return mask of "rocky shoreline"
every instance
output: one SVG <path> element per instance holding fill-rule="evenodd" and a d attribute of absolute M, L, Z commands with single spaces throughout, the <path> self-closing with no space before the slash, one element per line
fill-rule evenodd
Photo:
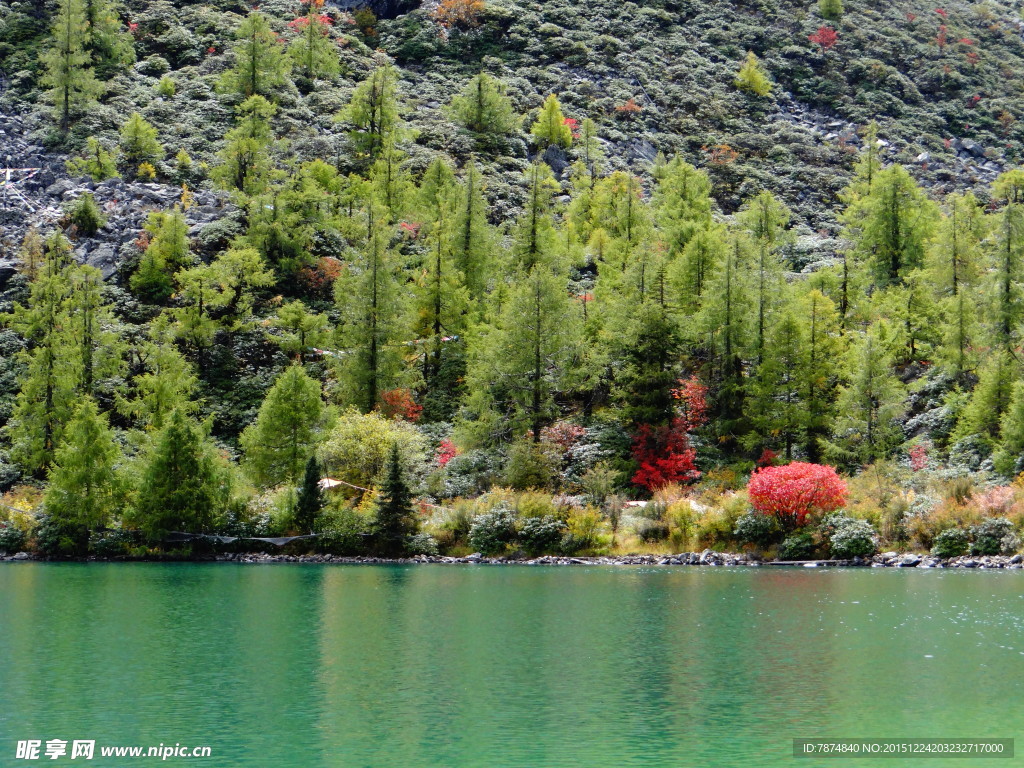
<path fill-rule="evenodd" d="M 1023 555 L 965 556 L 943 559 L 930 555 L 889 552 L 877 554 L 870 558 L 855 558 L 851 560 L 763 561 L 746 554 L 723 553 L 706 550 L 671 555 L 638 554 L 634 555 L 581 557 L 571 556 L 544 556 L 533 558 L 485 557 L 478 553 L 462 557 L 427 555 L 393 559 L 364 556 L 341 556 L 325 554 L 295 555 L 272 555 L 264 553 L 225 553 L 201 557 L 186 558 L 184 562 L 222 562 L 248 564 L 292 563 L 297 564 L 383 565 L 436 564 L 445 565 L 582 566 L 607 565 L 745 567 L 854 567 L 942 569 L 949 568 L 972 569 L 1024 569 Z M 0 556 L 0 562 L 51 562 L 49 558 L 37 557 L 24 551 L 12 555 Z M 171 561 L 157 558 L 137 560 L 86 558 L 76 562 L 166 562 Z"/>

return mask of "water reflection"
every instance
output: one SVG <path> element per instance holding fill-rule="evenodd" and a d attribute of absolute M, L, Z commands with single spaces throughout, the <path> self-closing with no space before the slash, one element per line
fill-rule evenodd
<path fill-rule="evenodd" d="M 1016 736 L 1011 703 L 1021 699 L 1024 614 L 1017 573 L 923 573 L 884 571 L 579 568 L 504 568 L 21 564 L 0 567 L 0 756 L 19 738 L 94 738 L 105 744 L 209 743 L 219 766 L 789 765 L 793 737 Z"/>

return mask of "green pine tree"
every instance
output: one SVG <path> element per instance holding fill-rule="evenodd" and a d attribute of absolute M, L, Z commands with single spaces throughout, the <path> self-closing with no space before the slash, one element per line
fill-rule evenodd
<path fill-rule="evenodd" d="M 222 91 L 235 94 L 242 101 L 258 95 L 270 100 L 275 100 L 279 90 L 290 82 L 291 59 L 286 56 L 284 49 L 265 15 L 254 10 L 242 22 L 235 34 L 236 41 L 233 48 L 234 66 L 223 73 L 220 84 Z"/>
<path fill-rule="evenodd" d="M 566 124 L 559 100 L 555 94 L 550 94 L 543 103 L 539 115 L 529 131 L 541 152 L 552 146 L 568 149 L 572 144 L 573 139 L 571 127 Z"/>
<path fill-rule="evenodd" d="M 934 234 L 938 218 L 938 207 L 931 201 L 902 166 L 894 165 L 877 173 L 869 192 L 854 200 L 844 217 L 847 227 L 846 235 L 855 245 L 855 255 L 871 266 L 877 284 L 881 286 L 901 283 L 908 272 L 923 266 L 927 244 Z"/>
<path fill-rule="evenodd" d="M 329 80 L 338 75 L 341 70 L 337 47 L 330 34 L 330 25 L 322 20 L 323 6 L 322 0 L 313 0 L 307 4 L 307 12 L 297 20 L 299 32 L 289 45 L 288 55 L 301 76 L 311 81 L 316 79 Z"/>
<path fill-rule="evenodd" d="M 121 451 L 108 424 L 106 414 L 101 414 L 93 398 L 86 396 L 80 402 L 74 417 L 67 426 L 48 476 L 49 483 L 44 498 L 44 505 L 48 513 L 63 522 L 83 532 L 83 539 L 87 542 L 89 532 L 106 526 L 118 511 L 122 496 L 118 467 L 122 460 Z"/>
<path fill-rule="evenodd" d="M 460 93 L 452 99 L 451 110 L 453 117 L 468 130 L 477 135 L 477 141 L 483 146 L 492 146 L 495 141 L 519 130 L 521 122 L 505 92 L 505 84 L 486 73 L 482 72 L 471 79 Z"/>
<path fill-rule="evenodd" d="M 89 39 L 89 25 L 85 10 L 84 0 L 60 0 L 57 13 L 51 31 L 52 43 L 41 58 L 47 70 L 43 78 L 49 100 L 54 106 L 54 111 L 61 133 L 67 133 L 73 116 L 86 110 L 102 93 L 104 88 L 97 79 L 92 66 L 93 56 L 86 46 Z"/>
<path fill-rule="evenodd" d="M 302 483 L 297 494 L 294 515 L 295 528 L 302 532 L 312 532 L 316 527 L 320 514 L 327 504 L 320 486 L 322 470 L 314 453 L 309 458 L 306 465 Z"/>
<path fill-rule="evenodd" d="M 395 145 L 403 135 L 398 92 L 398 73 L 392 65 L 387 64 L 376 69 L 356 87 L 349 103 L 337 116 L 337 120 L 348 123 L 354 128 L 348 136 L 357 154 L 372 161 L 389 145 Z"/>
<path fill-rule="evenodd" d="M 197 533 L 209 531 L 226 507 L 231 487 L 229 474 L 217 456 L 205 433 L 205 429 L 191 420 L 180 410 L 175 410 L 168 418 L 142 463 L 134 508 L 126 521 L 140 528 L 153 540 L 160 540 L 170 531 Z"/>
<path fill-rule="evenodd" d="M 1014 385 L 1009 405 L 1000 422 L 1000 440 L 997 448 L 993 455 L 993 463 L 996 471 L 1007 477 L 1015 477 L 1024 471 L 1024 415 L 1024 381 L 1016 381 Z"/>
<path fill-rule="evenodd" d="M 905 389 L 893 371 L 893 349 L 898 343 L 896 335 L 884 321 L 873 325 L 850 351 L 848 366 L 848 383 L 840 389 L 836 405 L 837 416 L 832 439 L 827 445 L 827 453 L 848 463 L 866 463 L 886 457 L 902 440 L 903 430 L 896 420 L 905 410 Z"/>
<path fill-rule="evenodd" d="M 409 536 L 415 533 L 418 527 L 412 505 L 412 494 L 404 475 L 400 454 L 397 444 L 393 444 L 389 455 L 385 479 L 380 488 L 375 513 L 373 532 L 376 547 L 381 554 L 390 557 L 402 556 L 406 551 L 406 541 Z"/>
<path fill-rule="evenodd" d="M 772 90 L 772 84 L 765 69 L 756 55 L 750 51 L 737 73 L 734 82 L 735 87 L 744 92 L 760 97 L 766 97 L 770 95 Z"/>
<path fill-rule="evenodd" d="M 319 384 L 308 376 L 299 364 L 290 366 L 280 375 L 267 393 L 256 420 L 243 431 L 240 440 L 245 456 L 245 463 L 255 482 L 264 487 L 275 487 L 286 483 L 295 484 L 313 451 L 325 424 L 328 412 L 322 398 Z"/>
<path fill-rule="evenodd" d="M 223 163 L 212 170 L 211 177 L 222 189 L 237 190 L 250 196 L 265 192 L 273 176 L 274 168 L 270 152 L 274 142 L 270 119 L 276 113 L 276 107 L 259 94 L 246 99 L 238 109 L 239 116 L 237 125 L 225 135 L 225 146 L 219 156 Z"/>
<path fill-rule="evenodd" d="M 134 112 L 120 129 L 119 152 L 119 160 L 125 173 L 129 175 L 144 175 L 139 169 L 143 163 L 155 164 L 163 159 L 165 150 L 158 140 L 158 134 L 157 129 L 145 120 L 138 112 Z"/>

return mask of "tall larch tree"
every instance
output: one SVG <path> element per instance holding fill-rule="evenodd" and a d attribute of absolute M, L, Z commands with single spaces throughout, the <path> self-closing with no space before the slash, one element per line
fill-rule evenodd
<path fill-rule="evenodd" d="M 293 485 L 297 484 L 327 422 L 328 411 L 322 398 L 320 385 L 306 374 L 301 365 L 292 364 L 280 375 L 267 393 L 256 419 L 241 435 L 240 444 L 244 452 L 244 463 L 255 482 L 264 487 L 274 487 L 287 483 Z"/>
<path fill-rule="evenodd" d="M 276 100 L 279 90 L 289 82 L 291 61 L 265 15 L 255 9 L 242 22 L 235 34 L 235 43 L 233 47 L 234 61 L 232 68 L 224 72 L 220 85 L 225 92 L 235 94 L 240 102 L 258 94 L 271 101 Z"/>
<path fill-rule="evenodd" d="M 101 95 L 103 88 L 92 67 L 93 59 L 91 52 L 86 48 L 89 32 L 89 26 L 85 11 L 84 0 L 61 0 L 51 31 L 51 44 L 43 56 L 43 63 L 46 69 L 43 79 L 49 100 L 54 106 L 54 112 L 61 133 L 67 133 L 73 117 L 88 108 Z"/>

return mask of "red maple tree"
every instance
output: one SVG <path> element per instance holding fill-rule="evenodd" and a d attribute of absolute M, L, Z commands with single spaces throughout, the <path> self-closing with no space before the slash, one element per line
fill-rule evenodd
<path fill-rule="evenodd" d="M 826 26 L 822 26 L 814 33 L 808 36 L 810 42 L 820 45 L 823 51 L 831 49 L 838 42 L 838 34 L 833 28 Z"/>
<path fill-rule="evenodd" d="M 670 483 L 688 483 L 698 480 L 701 474 L 697 469 L 695 464 L 696 452 L 689 444 L 689 440 L 681 419 L 676 418 L 670 426 L 654 426 L 646 424 L 640 426 L 633 441 L 632 454 L 640 466 L 631 479 L 633 484 L 652 492 Z"/>
<path fill-rule="evenodd" d="M 845 507 L 847 499 L 847 485 L 832 466 L 798 462 L 794 462 L 787 465 L 766 467 L 755 470 L 748 483 L 748 493 L 751 504 L 755 510 L 763 514 L 776 516 L 785 524 L 803 525 L 808 514 L 815 512 L 827 513 Z"/>
<path fill-rule="evenodd" d="M 423 407 L 414 402 L 410 389 L 399 388 L 381 392 L 379 411 L 388 418 L 416 422 L 420 417 Z"/>

